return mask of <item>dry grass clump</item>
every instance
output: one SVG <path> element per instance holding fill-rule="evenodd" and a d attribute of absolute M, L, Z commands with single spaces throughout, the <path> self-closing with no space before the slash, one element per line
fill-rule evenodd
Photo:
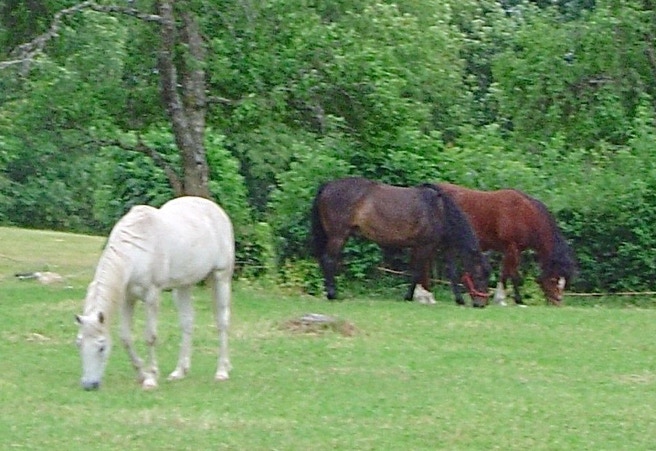
<path fill-rule="evenodd" d="M 289 331 L 296 333 L 313 334 L 317 335 L 328 332 L 332 332 L 337 333 L 343 336 L 350 337 L 355 335 L 357 331 L 355 325 L 349 321 L 322 314 L 313 313 L 309 313 L 298 318 L 290 319 L 283 324 L 283 329 Z"/>

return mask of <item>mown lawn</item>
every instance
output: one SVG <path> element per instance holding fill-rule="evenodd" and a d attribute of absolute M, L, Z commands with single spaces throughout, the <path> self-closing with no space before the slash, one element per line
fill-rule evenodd
<path fill-rule="evenodd" d="M 142 392 L 120 344 L 114 347 L 101 391 L 87 393 L 79 387 L 80 363 L 73 341 L 77 330 L 72 317 L 81 310 L 81 301 L 104 238 L 0 228 L 0 449 L 115 449 L 354 450 L 492 450 L 652 450 L 656 443 L 656 344 L 654 340 L 656 310 L 634 308 L 570 307 L 489 308 L 482 310 L 456 307 L 450 296 L 441 296 L 435 307 L 399 302 L 397 292 L 358 297 L 334 303 L 268 286 L 241 281 L 235 283 L 231 337 L 232 379 L 221 384 L 213 381 L 216 359 L 216 337 L 206 290 L 198 288 L 193 369 L 187 379 L 172 384 L 161 378 L 157 391 Z M 176 314 L 166 293 L 160 318 L 159 364 L 164 376 L 175 367 L 179 338 Z M 355 325 L 355 333 L 347 336 L 331 330 L 307 333 L 286 326 L 288 321 L 309 312 L 329 314 Z M 49 286 L 15 279 L 14 272 L 47 269 L 65 275 L 65 283 Z"/>

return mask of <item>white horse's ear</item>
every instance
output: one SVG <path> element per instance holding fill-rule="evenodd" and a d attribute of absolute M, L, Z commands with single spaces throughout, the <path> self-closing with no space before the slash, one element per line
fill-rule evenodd
<path fill-rule="evenodd" d="M 80 325 L 82 325 L 83 321 L 80 315 L 75 315 L 75 319 L 77 324 Z"/>
<path fill-rule="evenodd" d="M 101 312 L 99 312 L 98 315 L 98 320 L 100 324 L 103 324 L 104 322 L 104 314 Z"/>

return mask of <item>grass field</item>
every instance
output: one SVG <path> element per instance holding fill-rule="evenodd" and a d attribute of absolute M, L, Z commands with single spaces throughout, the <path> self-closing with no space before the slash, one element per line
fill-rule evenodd
<path fill-rule="evenodd" d="M 77 330 L 72 317 L 81 310 L 81 301 L 104 239 L 96 237 L 0 228 L 0 449 L 197 450 L 643 450 L 656 449 L 656 310 L 635 308 L 575 307 L 488 308 L 483 310 L 456 307 L 449 295 L 440 295 L 438 305 L 430 307 L 396 301 L 399 292 L 362 296 L 334 303 L 240 280 L 234 285 L 231 358 L 234 367 L 229 382 L 213 382 L 216 360 L 216 339 L 207 292 L 199 287 L 196 293 L 197 316 L 192 371 L 185 380 L 169 384 L 161 376 L 158 390 L 143 393 L 121 345 L 114 346 L 101 390 L 87 393 L 79 387 L 80 363 L 74 341 Z M 160 317 L 158 358 L 164 376 L 175 366 L 179 338 L 176 314 L 166 293 Z M 308 333 L 285 327 L 288 321 L 310 312 L 333 315 L 356 326 L 351 337 L 331 330 Z M 43 287 L 34 281 L 16 281 L 15 271 L 53 270 L 65 276 L 64 284 Z"/>

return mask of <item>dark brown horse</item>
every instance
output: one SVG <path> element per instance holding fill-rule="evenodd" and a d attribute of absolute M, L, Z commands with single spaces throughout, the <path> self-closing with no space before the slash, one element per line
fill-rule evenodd
<path fill-rule="evenodd" d="M 473 306 L 482 307 L 487 303 L 487 291 L 490 269 L 487 259 L 481 252 L 475 235 L 465 216 L 455 203 L 436 186 L 428 184 L 417 187 L 399 187 L 384 184 L 362 178 L 353 177 L 335 180 L 321 186 L 314 200 L 312 211 L 312 231 L 315 254 L 323 271 L 326 292 L 328 299 L 336 298 L 335 276 L 343 247 L 350 236 L 356 234 L 373 241 L 383 247 L 400 248 L 410 248 L 412 277 L 406 300 L 412 299 L 416 285 L 421 283 L 427 290 L 430 285 L 426 270 L 436 252 L 443 251 L 448 264 L 453 291 L 459 304 L 465 304 L 458 284 L 454 260 L 457 255 L 461 258 L 465 272 L 465 284 L 469 290 Z"/>
<path fill-rule="evenodd" d="M 507 280 L 511 279 L 514 290 L 514 299 L 517 304 L 523 304 L 519 290 L 520 276 L 518 269 L 521 253 L 528 248 L 534 250 L 541 269 L 538 281 L 548 301 L 556 305 L 561 305 L 564 289 L 574 276 L 576 265 L 573 253 L 558 227 L 554 218 L 542 202 L 518 190 L 508 189 L 493 191 L 479 191 L 441 182 L 437 187 L 449 194 L 467 216 L 475 231 L 482 249 L 497 251 L 503 253 L 501 275 L 494 300 L 503 304 Z"/>

